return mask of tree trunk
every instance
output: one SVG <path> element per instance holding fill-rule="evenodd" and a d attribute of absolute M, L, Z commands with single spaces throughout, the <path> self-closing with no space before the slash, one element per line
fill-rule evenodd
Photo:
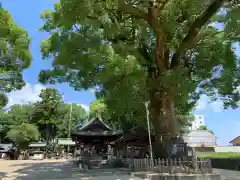
<path fill-rule="evenodd" d="M 156 141 L 154 145 L 154 154 L 159 157 L 164 157 L 169 156 L 169 150 L 171 145 L 169 145 L 169 139 L 170 139 L 176 135 L 179 131 L 176 118 L 175 109 L 174 99 L 172 94 L 170 90 L 168 89 L 164 89 L 166 90 L 159 92 L 155 92 L 157 91 L 150 92 L 150 106 L 151 118 L 155 131 Z"/>
<path fill-rule="evenodd" d="M 49 143 L 49 133 L 50 135 L 49 130 L 49 126 L 46 122 L 45 127 L 45 139 L 47 146 Z"/>

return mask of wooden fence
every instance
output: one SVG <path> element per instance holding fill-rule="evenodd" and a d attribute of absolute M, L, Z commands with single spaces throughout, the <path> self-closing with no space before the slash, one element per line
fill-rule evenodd
<path fill-rule="evenodd" d="M 147 171 L 161 173 L 167 173 L 171 174 L 178 173 L 210 173 L 212 172 L 212 168 L 210 159 L 202 158 L 201 159 L 197 159 L 195 162 L 195 167 L 193 161 L 191 161 L 180 159 L 153 159 L 155 160 L 147 159 L 134 159 L 133 162 L 133 170 L 136 172 L 143 171 Z"/>

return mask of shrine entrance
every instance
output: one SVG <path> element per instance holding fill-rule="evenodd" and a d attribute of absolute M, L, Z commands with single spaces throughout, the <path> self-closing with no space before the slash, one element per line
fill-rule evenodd
<path fill-rule="evenodd" d="M 105 160 L 108 158 L 109 154 L 110 153 L 114 154 L 114 141 L 119 138 L 122 134 L 122 132 L 120 131 L 114 131 L 106 124 L 99 118 L 93 118 L 93 119 L 84 125 L 82 126 L 77 127 L 76 131 L 72 134 L 72 138 L 76 143 L 76 147 L 77 149 L 86 148 L 90 151 L 91 155 L 91 161 L 98 161 Z M 111 148 L 111 153 L 110 151 Z"/>

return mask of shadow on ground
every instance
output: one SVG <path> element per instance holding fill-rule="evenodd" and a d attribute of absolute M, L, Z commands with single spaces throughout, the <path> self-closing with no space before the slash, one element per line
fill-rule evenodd
<path fill-rule="evenodd" d="M 7 173 L 3 172 L 0 172 L 0 179 L 5 176 L 6 176 Z"/>
<path fill-rule="evenodd" d="M 60 179 L 67 179 L 71 180 L 75 179 L 102 180 L 114 180 L 118 179 L 125 180 L 129 180 L 130 176 L 130 172 L 123 169 L 90 169 L 86 172 L 81 172 L 73 163 L 69 162 L 57 162 L 51 163 L 47 162 L 49 163 L 25 163 L 20 165 L 24 167 L 23 168 L 12 173 L 11 172 L 11 176 L 15 179 L 22 180 L 30 180 L 35 179 L 39 180 Z"/>

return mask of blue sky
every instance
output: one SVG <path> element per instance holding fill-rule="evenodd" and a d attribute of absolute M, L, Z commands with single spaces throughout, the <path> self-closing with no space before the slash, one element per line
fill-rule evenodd
<path fill-rule="evenodd" d="M 3 4 L 3 7 L 7 9 L 12 15 L 16 23 L 21 26 L 28 31 L 30 36 L 32 39 L 31 50 L 33 55 L 33 59 L 32 66 L 24 72 L 24 80 L 28 83 L 26 87 L 20 91 L 16 92 L 10 93 L 10 104 L 19 103 L 23 103 L 27 101 L 34 101 L 39 93 L 39 92 L 44 86 L 39 84 L 38 79 L 38 74 L 41 69 L 47 69 L 51 67 L 51 62 L 42 60 L 40 52 L 40 41 L 48 36 L 47 34 L 38 31 L 38 27 L 42 25 L 42 21 L 40 19 L 40 13 L 46 9 L 53 9 L 54 2 L 57 0 L 0 0 Z M 234 110 L 222 110 L 221 106 L 221 102 L 217 102 L 210 104 L 208 102 L 208 98 L 202 97 L 197 107 L 196 114 L 203 114 L 205 118 L 205 122 L 209 128 L 213 130 L 217 137 L 219 145 L 226 145 L 232 139 L 239 135 L 240 135 L 240 109 Z M 50 86 L 57 88 L 64 96 L 64 100 L 67 102 L 71 102 L 86 105 L 84 106 L 89 106 L 90 102 L 95 99 L 94 94 L 90 91 L 76 92 L 67 85 L 63 84 L 62 85 L 58 85 Z"/>

